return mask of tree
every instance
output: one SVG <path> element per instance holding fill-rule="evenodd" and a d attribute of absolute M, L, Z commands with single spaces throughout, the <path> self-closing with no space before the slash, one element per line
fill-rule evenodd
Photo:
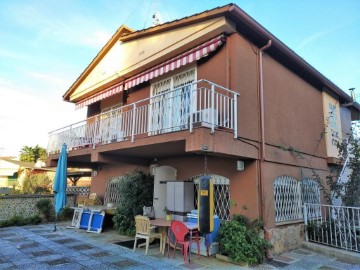
<path fill-rule="evenodd" d="M 38 159 L 45 160 L 47 159 L 46 149 L 42 148 L 37 145 L 35 147 L 25 146 L 21 149 L 20 154 L 20 161 L 29 162 L 37 162 Z"/>
<path fill-rule="evenodd" d="M 304 154 L 294 147 L 290 146 L 278 145 L 279 149 L 290 152 L 292 154 L 296 157 L 303 160 L 308 164 L 308 168 L 312 171 L 312 177 L 318 184 L 320 189 L 323 193 L 324 197 L 327 201 L 327 203 L 332 205 L 335 199 L 339 199 L 346 206 L 360 206 L 360 145 L 359 130 L 360 122 L 353 122 L 352 125 L 351 131 L 348 135 L 348 139 L 341 142 L 337 143 L 337 148 L 339 152 L 338 159 L 338 165 L 332 166 L 330 174 L 326 176 L 326 181 L 323 180 L 317 170 L 312 167 L 312 155 L 308 159 Z M 324 139 L 325 132 L 320 134 L 320 139 L 315 148 L 313 155 L 315 154 L 321 141 Z M 349 172 L 345 181 L 341 177 L 345 166 Z M 323 185 L 326 182 L 327 186 Z"/>
<path fill-rule="evenodd" d="M 339 154 L 339 159 L 343 166 L 337 166 L 327 178 L 327 183 L 330 187 L 332 193 L 331 199 L 336 198 L 340 198 L 342 202 L 345 206 L 360 206 L 360 148 L 359 139 L 353 137 L 355 136 L 350 136 L 348 140 L 338 144 Z M 349 173 L 346 181 L 341 181 L 341 176 L 344 166 L 348 168 Z"/>
<path fill-rule="evenodd" d="M 26 177 L 23 182 L 22 188 L 22 192 L 25 194 L 50 194 L 52 181 L 46 173 L 42 173 L 38 174 L 27 174 Z"/>
<path fill-rule="evenodd" d="M 143 213 L 143 206 L 152 206 L 153 202 L 153 194 L 154 178 L 150 175 L 138 170 L 119 177 L 119 190 L 120 200 L 117 206 L 116 212 L 113 218 L 114 224 L 119 233 L 131 236 L 135 235 L 135 221 L 134 216 L 138 215 Z"/>

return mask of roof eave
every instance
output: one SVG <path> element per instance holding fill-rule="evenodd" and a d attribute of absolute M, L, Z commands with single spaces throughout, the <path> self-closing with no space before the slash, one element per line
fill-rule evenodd
<path fill-rule="evenodd" d="M 341 89 L 323 75 L 288 47 L 272 34 L 263 27 L 237 6 L 233 5 L 230 9 L 230 13 L 229 17 L 233 19 L 236 23 L 241 25 L 242 29 L 238 29 L 236 30 L 245 32 L 246 36 L 259 47 L 265 45 L 270 38 L 272 41 L 272 46 L 267 51 L 268 54 L 274 56 L 279 59 L 283 58 L 290 64 L 294 65 L 294 69 L 301 69 L 310 80 L 315 80 L 314 83 L 318 83 L 320 89 L 325 88 L 339 97 L 341 103 L 353 103 L 352 107 L 360 112 L 360 108 L 359 103 L 353 102 L 352 98 Z"/>
<path fill-rule="evenodd" d="M 74 91 L 82 82 L 86 77 L 101 60 L 104 56 L 112 47 L 122 36 L 123 35 L 129 32 L 134 32 L 134 30 L 130 28 L 125 25 L 121 25 L 115 33 L 111 38 L 104 46 L 91 62 L 75 81 L 66 92 L 63 96 L 63 100 L 68 101 L 70 100 L 70 96 Z"/>

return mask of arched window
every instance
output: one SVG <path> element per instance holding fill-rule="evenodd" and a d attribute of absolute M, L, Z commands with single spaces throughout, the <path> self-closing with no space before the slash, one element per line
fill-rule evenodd
<path fill-rule="evenodd" d="M 294 221 L 298 221 L 303 219 L 303 203 L 320 204 L 320 189 L 318 183 L 314 180 L 310 178 L 304 178 L 300 181 L 297 181 L 295 178 L 287 176 L 279 176 L 274 181 L 274 192 L 275 214 L 275 223 L 284 223 Z M 319 216 L 319 207 L 312 207 L 310 213 L 308 213 L 308 217 L 315 217 Z"/>
<path fill-rule="evenodd" d="M 275 222 L 279 223 L 287 221 L 293 221 L 298 220 L 303 218 L 301 198 L 301 191 L 300 182 L 295 179 L 295 178 L 287 176 L 280 176 L 275 179 L 274 184 L 274 190 L 275 212 Z"/>
<path fill-rule="evenodd" d="M 211 174 L 210 176 L 213 181 L 214 185 L 214 209 L 215 213 L 219 218 L 221 220 L 230 220 L 230 181 L 229 179 L 222 176 Z M 190 180 L 194 181 L 195 189 L 195 208 L 197 208 L 197 203 L 199 184 L 199 180 L 202 175 L 198 175 L 190 179 Z"/>

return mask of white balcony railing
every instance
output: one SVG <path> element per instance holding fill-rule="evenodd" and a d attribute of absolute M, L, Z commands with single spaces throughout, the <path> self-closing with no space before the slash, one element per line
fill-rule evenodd
<path fill-rule="evenodd" d="M 230 90 L 205 80 L 201 80 L 191 84 L 145 99 L 136 102 L 98 115 L 60 129 L 50 132 L 47 151 L 53 153 L 60 151 L 62 144 L 66 143 L 69 150 L 77 149 L 90 146 L 94 148 L 99 145 L 126 140 L 134 141 L 136 136 L 140 135 L 147 136 L 151 136 L 170 132 L 174 132 L 188 129 L 191 133 L 194 127 L 203 126 L 210 128 L 212 133 L 219 128 L 230 130 L 234 132 L 234 137 L 237 137 L 237 98 L 239 94 Z"/>

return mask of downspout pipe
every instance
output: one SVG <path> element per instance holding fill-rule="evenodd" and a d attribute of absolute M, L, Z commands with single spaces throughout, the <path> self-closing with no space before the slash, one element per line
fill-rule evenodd
<path fill-rule="evenodd" d="M 271 38 L 266 45 L 259 49 L 259 77 L 260 97 L 260 104 L 261 130 L 260 128 L 261 136 L 261 161 L 263 162 L 265 159 L 265 126 L 264 121 L 265 123 L 264 116 L 264 93 L 263 72 L 263 58 L 262 56 L 264 51 L 270 47 L 272 43 Z"/>
<path fill-rule="evenodd" d="M 260 200 L 260 216 L 265 223 L 264 195 L 263 174 L 263 164 L 265 160 L 265 127 L 264 104 L 264 94 L 263 71 L 263 51 L 269 48 L 272 43 L 271 38 L 267 44 L 259 49 L 259 67 L 258 65 L 259 73 L 259 92 L 260 114 L 260 141 L 261 139 L 260 148 L 260 155 L 259 178 Z"/>
<path fill-rule="evenodd" d="M 260 128 L 261 146 L 260 159 L 259 174 L 260 196 L 260 215 L 266 227 L 265 204 L 264 206 L 265 199 L 264 184 L 264 172 L 265 150 L 265 125 L 264 102 L 264 93 L 263 70 L 263 52 L 270 47 L 272 43 L 271 39 L 269 39 L 268 43 L 264 46 L 259 49 L 259 86 L 260 120 Z M 266 250 L 266 256 L 268 259 L 272 259 L 272 255 L 270 250 Z M 270 240 L 265 226 L 264 228 L 264 236 L 266 240 Z"/>

